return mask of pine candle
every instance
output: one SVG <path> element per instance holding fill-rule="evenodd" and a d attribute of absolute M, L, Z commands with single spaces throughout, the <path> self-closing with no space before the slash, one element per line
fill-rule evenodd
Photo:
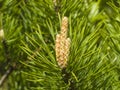
<path fill-rule="evenodd" d="M 67 38 L 68 24 L 68 19 L 69 18 L 65 17 L 62 19 L 61 28 L 60 34 L 57 34 L 56 36 L 55 49 L 56 53 L 56 57 L 58 64 L 60 67 L 61 68 L 65 68 L 67 65 L 68 58 L 70 46 L 70 38 Z"/>
<path fill-rule="evenodd" d="M 4 32 L 2 28 L 0 31 L 0 40 L 4 39 Z"/>

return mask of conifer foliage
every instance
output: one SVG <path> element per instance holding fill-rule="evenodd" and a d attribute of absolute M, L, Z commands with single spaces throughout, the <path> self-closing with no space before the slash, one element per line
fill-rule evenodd
<path fill-rule="evenodd" d="M 119 90 L 120 88 L 120 26 L 120 0 L 0 0 L 0 90 Z"/>

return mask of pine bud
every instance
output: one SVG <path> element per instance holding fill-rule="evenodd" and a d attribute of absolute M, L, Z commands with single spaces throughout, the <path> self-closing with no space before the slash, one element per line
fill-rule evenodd
<path fill-rule="evenodd" d="M 58 63 L 58 64 L 60 67 L 61 68 L 65 68 L 67 65 L 68 58 L 70 46 L 70 38 L 67 38 L 68 23 L 68 19 L 69 18 L 65 17 L 62 19 L 61 30 L 60 34 L 57 34 L 56 37 L 55 47 L 56 55 L 56 59 Z"/>
<path fill-rule="evenodd" d="M 0 40 L 4 39 L 4 32 L 2 28 L 0 31 Z"/>
<path fill-rule="evenodd" d="M 57 5 L 57 1 L 55 0 L 53 0 L 54 5 L 56 6 Z"/>

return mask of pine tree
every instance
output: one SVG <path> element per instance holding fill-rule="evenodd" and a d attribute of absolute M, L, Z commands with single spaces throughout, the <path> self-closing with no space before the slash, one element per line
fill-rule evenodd
<path fill-rule="evenodd" d="M 120 54 L 120 7 L 120 0 L 0 0 L 0 90 L 119 90 L 120 88 Z"/>

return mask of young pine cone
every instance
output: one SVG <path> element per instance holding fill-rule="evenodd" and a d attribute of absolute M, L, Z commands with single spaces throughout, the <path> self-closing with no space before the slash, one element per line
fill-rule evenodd
<path fill-rule="evenodd" d="M 60 67 L 61 68 L 65 68 L 67 65 L 68 58 L 70 46 L 70 38 L 67 38 L 68 23 L 68 19 L 69 18 L 65 17 L 62 19 L 61 30 L 60 34 L 57 34 L 56 36 L 55 49 L 56 53 L 56 57 L 58 64 Z"/>

